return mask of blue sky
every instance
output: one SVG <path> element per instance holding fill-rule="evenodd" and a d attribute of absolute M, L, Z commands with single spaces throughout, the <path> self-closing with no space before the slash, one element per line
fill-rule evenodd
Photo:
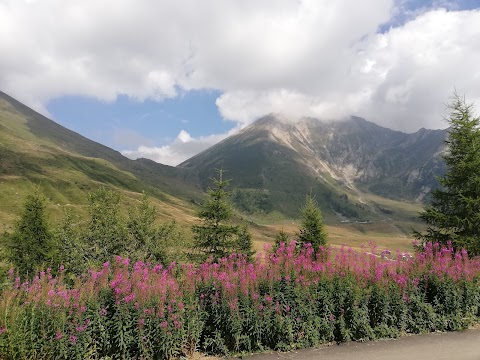
<path fill-rule="evenodd" d="M 192 90 L 172 98 L 156 101 L 151 100 L 137 101 L 124 95 L 111 102 L 100 101 L 92 97 L 68 96 L 51 100 L 47 105 L 47 110 L 57 122 L 89 138 L 119 150 L 138 146 L 139 144 L 160 146 L 170 144 L 183 129 L 193 137 L 196 137 L 227 132 L 236 126 L 233 122 L 224 120 L 221 116 L 215 103 L 216 99 L 222 94 L 218 91 L 208 90 Z"/>
<path fill-rule="evenodd" d="M 166 164 L 175 165 L 268 113 L 281 113 L 293 122 L 304 116 L 313 116 L 323 120 L 342 119 L 352 115 L 362 116 L 383 126 L 410 132 L 422 128 L 442 128 L 446 102 L 455 88 L 473 101 L 480 100 L 480 10 L 479 0 L 317 0 L 215 1 L 178 0 L 174 2 L 141 0 L 83 0 L 0 0 L 0 33 L 5 34 L 0 39 L 0 89 L 74 131 L 122 152 L 129 157 L 147 157 Z"/>

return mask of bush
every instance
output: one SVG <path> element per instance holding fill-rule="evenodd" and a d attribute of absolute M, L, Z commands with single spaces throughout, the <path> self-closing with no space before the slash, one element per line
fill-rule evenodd
<path fill-rule="evenodd" d="M 170 358 L 189 354 L 196 349 L 215 354 L 239 353 L 270 349 L 285 350 L 311 346 L 333 341 L 365 340 L 411 333 L 462 329 L 479 322 L 480 276 L 480 259 L 469 259 L 465 251 L 454 253 L 450 247 L 428 244 L 423 252 L 410 259 L 399 253 L 396 259 L 382 259 L 370 254 L 361 254 L 345 248 L 337 250 L 320 247 L 315 258 L 312 246 L 307 245 L 297 252 L 294 241 L 287 246 L 283 243 L 275 250 L 251 263 L 242 255 L 232 255 L 215 263 L 208 262 L 198 265 L 171 265 L 167 267 L 139 262 L 131 265 L 128 258 L 116 257 L 112 264 L 107 262 L 99 269 L 90 271 L 77 279 L 73 287 L 66 286 L 62 274 L 53 277 L 50 270 L 42 272 L 30 282 L 23 283 L 10 272 L 11 285 L 2 294 L 0 301 L 0 359 L 52 358 Z"/>

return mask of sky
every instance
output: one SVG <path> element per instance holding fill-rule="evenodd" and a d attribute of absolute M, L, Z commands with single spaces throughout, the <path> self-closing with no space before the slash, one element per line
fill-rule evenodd
<path fill-rule="evenodd" d="M 278 113 L 294 122 L 305 115 L 323 120 L 339 120 L 355 115 L 396 130 L 414 132 L 421 128 L 445 128 L 446 105 L 455 91 L 470 101 L 480 103 L 480 0 L 174 0 L 0 0 L 0 89 L 61 124 L 91 139 L 111 147 L 132 158 L 146 157 L 167 165 L 176 165 L 267 114 Z"/>

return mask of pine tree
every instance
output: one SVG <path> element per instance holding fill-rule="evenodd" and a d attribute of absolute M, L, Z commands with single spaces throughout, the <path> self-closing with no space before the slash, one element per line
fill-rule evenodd
<path fill-rule="evenodd" d="M 25 276 L 32 275 L 35 271 L 44 266 L 50 265 L 55 257 L 56 248 L 53 237 L 48 225 L 45 213 L 45 201 L 37 194 L 27 196 L 20 218 L 15 224 L 13 233 L 7 234 L 6 238 L 7 242 L 7 250 L 8 258 L 20 275 Z"/>
<path fill-rule="evenodd" d="M 255 254 L 255 252 L 252 247 L 252 235 L 248 229 L 247 225 L 243 225 L 238 228 L 236 244 L 236 248 L 238 252 L 246 256 L 248 260 L 249 261 L 253 260 L 253 258 Z"/>
<path fill-rule="evenodd" d="M 203 261 L 211 257 L 216 261 L 223 257 L 227 256 L 234 251 L 236 246 L 235 242 L 239 227 L 230 223 L 233 213 L 233 208 L 229 200 L 229 193 L 226 189 L 229 184 L 229 180 L 224 179 L 224 169 L 217 169 L 218 177 L 213 179 L 214 186 L 213 189 L 208 189 L 206 199 L 202 205 L 198 215 L 201 220 L 201 225 L 196 225 L 192 226 L 192 230 L 194 239 L 193 248 L 196 256 L 199 261 Z"/>
<path fill-rule="evenodd" d="M 303 244 L 310 243 L 315 251 L 316 252 L 321 245 L 326 245 L 326 233 L 324 229 L 324 224 L 322 215 L 320 210 L 315 199 L 311 195 L 307 195 L 304 207 L 302 209 L 301 223 L 301 227 L 299 231 L 298 236 L 299 244 Z"/>
<path fill-rule="evenodd" d="M 275 243 L 273 249 L 275 251 L 277 250 L 281 243 L 283 243 L 286 245 L 288 244 L 289 240 L 288 234 L 285 232 L 283 228 L 277 233 L 277 234 L 275 238 Z"/>
<path fill-rule="evenodd" d="M 450 126 L 446 142 L 447 150 L 443 157 L 447 167 L 446 174 L 438 178 L 441 187 L 432 191 L 432 201 L 419 216 L 428 226 L 426 232 L 422 234 L 418 232 L 414 233 L 415 237 L 420 240 L 446 243 L 450 240 L 455 248 L 465 248 L 472 254 L 480 254 L 480 126 L 480 118 L 473 115 L 473 105 L 465 103 L 456 93 L 450 106 L 450 115 L 447 120 Z"/>

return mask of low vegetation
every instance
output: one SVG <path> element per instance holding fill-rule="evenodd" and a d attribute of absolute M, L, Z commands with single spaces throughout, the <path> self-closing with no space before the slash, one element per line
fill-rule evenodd
<path fill-rule="evenodd" d="M 296 243 L 283 244 L 274 252 L 267 252 L 251 264 L 241 255 L 232 255 L 216 263 L 208 262 L 196 266 L 171 264 L 167 267 L 140 261 L 132 264 L 129 258 L 116 257 L 112 263 L 108 262 L 79 276 L 71 287 L 65 280 L 62 267 L 58 276 L 53 276 L 51 268 L 41 272 L 30 281 L 23 282 L 11 272 L 8 287 L 4 289 L 0 302 L 0 357 L 4 359 L 85 359 L 160 359 L 188 355 L 197 349 L 212 354 L 238 353 L 269 349 L 286 350 L 334 341 L 364 340 L 398 336 L 402 334 L 463 329 L 480 320 L 480 259 L 470 259 L 465 251 L 456 252 L 450 247 L 428 244 L 424 251 L 411 258 L 405 254 L 398 254 L 391 259 L 387 251 L 375 255 L 376 249 L 361 254 L 346 248 L 337 251 L 321 247 L 315 257 L 312 246 L 306 245 L 297 251 Z"/>
<path fill-rule="evenodd" d="M 186 235 L 174 222 L 156 223 L 156 209 L 150 202 L 148 197 L 145 193 L 140 202 L 130 208 L 127 215 L 119 211 L 120 194 L 116 191 L 99 188 L 88 195 L 88 217 L 83 219 L 71 209 L 65 211 L 63 220 L 52 226 L 47 220 L 45 212 L 45 200 L 41 195 L 37 194 L 27 196 L 20 218 L 15 224 L 12 232 L 6 232 L 1 238 L 3 258 L 13 266 L 22 278 L 31 278 L 36 271 L 43 268 L 58 268 L 61 264 L 66 270 L 65 277 L 73 279 L 86 271 L 90 267 L 96 267 L 111 259 L 112 254 L 129 257 L 134 261 L 140 260 L 166 264 L 174 260 L 179 261 L 187 261 L 185 250 L 191 244 Z"/>

